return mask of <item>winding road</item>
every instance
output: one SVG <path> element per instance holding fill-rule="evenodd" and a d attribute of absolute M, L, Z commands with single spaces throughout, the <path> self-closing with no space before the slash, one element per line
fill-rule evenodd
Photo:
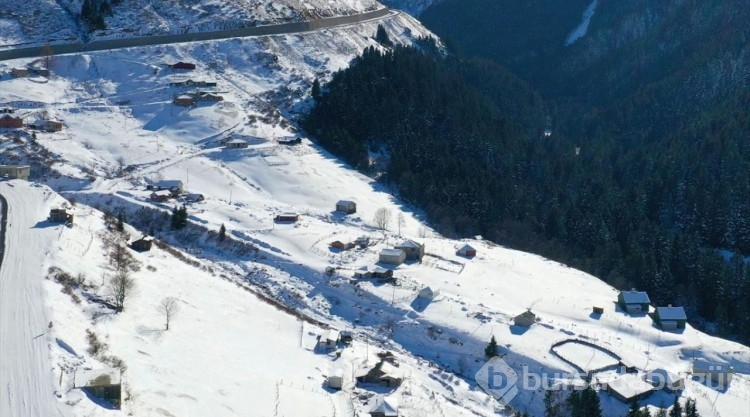
<path fill-rule="evenodd" d="M 94 41 L 87 43 L 75 43 L 51 44 L 52 55 L 59 55 L 137 47 L 201 41 L 205 41 L 245 37 L 263 36 L 310 32 L 345 25 L 354 24 L 398 14 L 400 12 L 386 8 L 354 15 L 308 20 L 310 21 L 278 24 L 216 31 L 123 38 Z M 43 46 L 0 50 L 0 61 L 22 58 L 40 57 L 44 55 Z"/>

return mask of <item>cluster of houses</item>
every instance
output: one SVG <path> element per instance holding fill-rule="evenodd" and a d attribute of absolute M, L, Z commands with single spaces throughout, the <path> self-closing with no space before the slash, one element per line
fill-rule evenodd
<path fill-rule="evenodd" d="M 216 102 L 224 100 L 223 96 L 213 93 L 215 92 L 201 91 L 195 91 L 197 92 L 185 93 L 177 95 L 173 98 L 173 103 L 178 106 L 188 107 L 195 106 L 199 102 Z"/>
<path fill-rule="evenodd" d="M 425 248 L 423 244 L 410 239 L 407 239 L 392 248 L 383 249 L 379 254 L 379 262 L 397 266 L 408 260 L 412 260 L 421 261 L 425 253 Z"/>
<path fill-rule="evenodd" d="M 145 189 L 151 190 L 150 199 L 154 201 L 161 202 L 167 201 L 172 198 L 180 196 L 184 192 L 183 183 L 181 180 L 162 180 L 147 185 Z"/>
<path fill-rule="evenodd" d="M 49 119 L 37 119 L 27 125 L 28 127 L 49 132 L 55 132 L 63 130 L 63 124 L 61 121 Z M 6 113 L 0 119 L 0 128 L 22 128 L 25 124 L 23 118 L 11 115 Z"/>
<path fill-rule="evenodd" d="M 663 330 L 671 330 L 684 329 L 687 322 L 687 317 L 683 307 L 676 307 L 669 305 L 667 306 L 656 307 L 653 316 L 654 323 Z M 642 291 L 637 291 L 633 289 L 629 291 L 621 291 L 618 296 L 618 305 L 625 311 L 630 314 L 642 314 L 649 313 L 651 302 L 647 293 Z"/>

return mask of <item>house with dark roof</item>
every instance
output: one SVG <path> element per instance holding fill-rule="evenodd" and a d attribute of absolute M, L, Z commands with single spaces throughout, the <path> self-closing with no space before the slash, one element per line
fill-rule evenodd
<path fill-rule="evenodd" d="M 23 119 L 21 118 L 12 116 L 8 114 L 3 115 L 5 116 L 0 117 L 0 128 L 18 128 L 23 127 Z"/>
<path fill-rule="evenodd" d="M 536 315 L 530 310 L 525 311 L 525 312 L 514 317 L 514 325 L 524 327 L 529 327 L 533 325 L 536 321 Z"/>
<path fill-rule="evenodd" d="M 667 330 L 684 329 L 686 325 L 687 317 L 683 307 L 674 307 L 670 305 L 666 307 L 657 307 L 654 314 L 654 320 L 659 327 L 663 330 Z"/>
<path fill-rule="evenodd" d="M 633 289 L 630 291 L 621 291 L 618 296 L 618 303 L 627 313 L 632 314 L 648 313 L 650 304 L 650 300 L 646 292 L 638 291 Z"/>
<path fill-rule="evenodd" d="M 168 64 L 169 67 L 173 69 L 192 70 L 196 68 L 195 64 L 181 61 L 173 64 Z"/>

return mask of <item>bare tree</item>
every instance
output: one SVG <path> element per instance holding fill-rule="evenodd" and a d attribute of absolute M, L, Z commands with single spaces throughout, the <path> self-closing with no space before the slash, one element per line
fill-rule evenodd
<path fill-rule="evenodd" d="M 169 326 L 172 319 L 177 313 L 179 309 L 179 306 L 176 298 L 170 297 L 162 299 L 162 300 L 158 307 L 158 311 L 162 314 L 165 320 L 165 330 L 169 330 Z"/>
<path fill-rule="evenodd" d="M 399 212 L 397 218 L 398 227 L 398 231 L 399 237 L 401 234 L 401 228 L 406 226 L 405 216 L 404 218 L 403 212 Z"/>
<path fill-rule="evenodd" d="M 111 265 L 116 271 L 130 271 L 137 272 L 140 268 L 140 264 L 124 245 L 118 242 L 114 242 L 109 253 Z"/>
<path fill-rule="evenodd" d="M 387 230 L 392 216 L 390 210 L 384 207 L 380 207 L 376 212 L 373 219 L 377 227 L 383 231 Z"/>
<path fill-rule="evenodd" d="M 126 270 L 120 270 L 110 277 L 107 286 L 109 293 L 114 299 L 114 304 L 117 312 L 122 312 L 124 309 L 126 299 L 135 292 L 136 287 L 135 282 Z"/>

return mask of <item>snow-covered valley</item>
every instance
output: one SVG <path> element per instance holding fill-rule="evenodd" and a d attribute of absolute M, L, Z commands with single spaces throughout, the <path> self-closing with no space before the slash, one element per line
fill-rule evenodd
<path fill-rule="evenodd" d="M 35 300 L 53 326 L 37 315 L 13 325 L 30 326 L 21 336 L 3 330 L 3 337 L 37 336 L 36 346 L 47 346 L 51 370 L 30 402 L 66 416 L 148 415 L 287 416 L 318 415 L 365 415 L 383 393 L 398 403 L 401 416 L 511 414 L 477 386 L 472 377 L 484 363 L 484 347 L 494 334 L 504 360 L 519 374 L 572 375 L 576 370 L 552 352 L 552 345 L 565 340 L 584 340 L 614 353 L 643 372 L 661 367 L 686 378 L 682 399 L 694 397 L 703 416 L 747 416 L 750 399 L 750 348 L 703 334 L 689 326 L 682 331 L 661 331 L 648 315 L 627 315 L 616 305 L 617 291 L 594 277 L 537 256 L 504 248 L 479 238 L 457 241 L 438 236 L 415 208 L 404 204 L 381 184 L 357 172 L 296 131 L 295 120 L 310 104 L 309 93 L 314 78 L 325 80 L 370 45 L 380 22 L 394 41 L 407 44 L 429 33 L 410 17 L 400 13 L 380 21 L 311 33 L 173 45 L 53 57 L 50 76 L 12 77 L 9 72 L 31 61 L 0 62 L 0 103 L 26 122 L 51 119 L 63 122 L 63 130 L 0 129 L 3 163 L 32 164 L 32 184 L 17 180 L 1 183 L 0 194 L 19 195 L 23 206 L 36 207 L 19 217 L 9 215 L 16 245 L 38 249 L 39 264 L 25 263 L 24 275 L 43 287 L 43 300 Z M 107 241 L 129 242 L 151 233 L 162 242 L 145 252 L 131 252 L 141 267 L 131 274 L 137 285 L 123 312 L 115 314 L 109 306 L 106 279 L 113 274 Z M 116 410 L 73 386 L 77 372 L 123 364 L 122 410 Z M 396 283 L 370 278 L 352 279 L 360 267 L 390 267 L 378 262 L 380 250 L 400 245 L 406 238 L 424 244 L 425 257 L 392 268 Z M 393 352 L 403 383 L 397 388 L 354 384 L 354 376 L 375 365 L 383 351 Z M 694 359 L 732 365 L 736 374 L 728 387 L 719 391 L 690 378 Z M 35 408 L 16 408 L 18 395 L 6 388 L 18 378 L 1 366 L 0 416 L 34 412 Z M 543 390 L 520 390 L 509 406 L 542 416 Z M 611 356 L 564 347 L 557 353 L 591 368 L 609 365 Z M 328 351 L 319 347 L 317 338 L 328 328 L 353 332 L 353 343 Z M 184 196 L 157 201 L 146 185 L 169 180 L 183 182 Z M 179 232 L 170 231 L 168 215 L 178 204 L 186 207 L 190 225 Z M 599 393 L 606 416 L 623 416 L 628 406 L 603 391 Z M 48 211 L 65 206 L 75 215 L 71 227 L 45 222 Z M 171 296 L 180 308 L 167 331 L 158 306 Z M 124 216 L 128 238 L 108 226 L 103 211 Z M 673 394 L 658 391 L 642 403 L 655 406 L 672 404 Z M 530 309 L 538 319 L 529 329 L 514 325 L 514 317 Z M 356 201 L 357 213 L 345 215 L 334 210 L 337 200 Z M 348 243 L 365 236 L 370 243 L 345 250 L 330 247 L 333 241 Z M 343 390 L 332 390 L 326 380 L 339 369 L 343 374 Z M 380 209 L 388 210 L 390 223 L 382 231 L 375 220 Z M 3 344 L 2 357 L 21 357 L 20 347 Z M 455 254 L 466 243 L 478 250 L 474 258 Z M 171 69 L 165 65 L 180 61 L 197 65 L 194 70 Z M 425 286 L 440 292 L 431 299 L 417 296 Z M 200 100 L 185 107 L 173 104 L 181 96 Z M 282 212 L 299 216 L 296 222 L 275 221 Z M 55 277 L 50 268 L 68 273 L 75 282 Z M 278 139 L 301 136 L 299 145 L 284 144 Z M 94 354 L 89 330 L 103 346 Z M 216 237 L 224 224 L 228 240 Z M 603 308 L 601 316 L 590 313 L 593 306 Z M 203 93 L 222 99 L 205 101 Z"/>

